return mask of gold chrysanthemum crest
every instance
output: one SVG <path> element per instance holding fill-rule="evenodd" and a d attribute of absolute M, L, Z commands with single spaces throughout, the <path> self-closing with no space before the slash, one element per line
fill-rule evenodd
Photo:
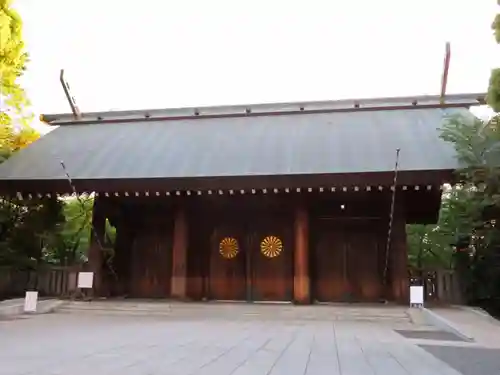
<path fill-rule="evenodd" d="M 274 258 L 278 256 L 279 256 L 283 249 L 283 244 L 281 240 L 277 237 L 272 235 L 264 238 L 261 243 L 260 246 L 261 251 L 263 255 L 269 258 Z"/>
<path fill-rule="evenodd" d="M 239 252 L 239 246 L 238 242 L 235 238 L 229 237 L 225 237 L 220 241 L 219 248 L 219 252 L 221 256 L 227 259 L 232 259 L 236 257 Z"/>

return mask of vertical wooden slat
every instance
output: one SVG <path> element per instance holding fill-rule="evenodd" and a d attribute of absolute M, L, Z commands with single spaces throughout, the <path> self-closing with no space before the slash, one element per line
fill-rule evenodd
<path fill-rule="evenodd" d="M 50 269 L 45 272 L 44 271 L 43 278 L 43 289 L 44 293 L 49 293 L 50 289 L 49 287 L 50 279 L 50 273 L 51 275 Z"/>
<path fill-rule="evenodd" d="M 68 269 L 66 268 L 65 267 L 62 271 L 63 275 L 63 282 L 62 293 L 60 294 L 64 295 L 67 293 L 68 287 Z"/>
<path fill-rule="evenodd" d="M 295 214 L 295 240 L 294 263 L 294 302 L 298 304 L 308 304 L 311 302 L 310 293 L 309 260 L 309 232 L 308 213 L 304 207 L 297 207 Z"/>
<path fill-rule="evenodd" d="M 171 295 L 173 298 L 186 299 L 187 284 L 186 280 L 187 260 L 188 232 L 188 227 L 186 213 L 181 207 L 176 213 L 174 223 L 173 246 L 172 271 L 171 288 Z"/>
<path fill-rule="evenodd" d="M 59 289 L 57 295 L 61 295 L 63 293 L 64 289 L 64 273 L 62 269 L 59 269 L 58 271 L 60 279 Z"/>
<path fill-rule="evenodd" d="M 58 270 L 56 270 L 58 269 L 54 270 L 55 282 L 54 289 L 51 294 L 54 295 L 58 294 L 59 293 L 60 281 L 60 274 Z"/>
<path fill-rule="evenodd" d="M 54 283 L 53 271 L 51 270 L 50 269 L 47 273 L 47 279 L 46 284 L 47 282 L 47 287 L 46 291 L 47 293 L 51 293 L 53 289 L 53 281 Z"/>

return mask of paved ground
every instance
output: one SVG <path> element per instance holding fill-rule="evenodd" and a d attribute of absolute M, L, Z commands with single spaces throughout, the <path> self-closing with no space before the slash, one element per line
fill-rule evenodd
<path fill-rule="evenodd" d="M 472 308 L 447 308 L 433 309 L 433 311 L 437 313 L 442 317 L 446 319 L 457 327 L 465 334 L 470 337 L 473 337 L 477 343 L 484 347 L 500 349 L 500 321 L 496 320 L 485 313 Z"/>
<path fill-rule="evenodd" d="M 423 349 L 445 362 L 448 363 L 464 375 L 496 375 L 500 374 L 500 350 L 496 349 L 479 347 L 460 347 L 420 345 Z"/>
<path fill-rule="evenodd" d="M 100 375 L 192 374 L 241 375 L 280 374 L 289 375 L 301 374 L 384 375 L 459 375 L 460 373 L 447 364 L 446 354 L 431 352 L 436 347 L 450 350 L 477 349 L 478 344 L 439 340 L 446 336 L 432 335 L 431 339 L 421 339 L 430 328 L 402 320 L 392 324 L 381 318 L 384 312 L 395 314 L 395 310 L 378 310 L 377 314 L 372 310 L 369 319 L 360 319 L 363 315 L 363 309 L 352 309 L 347 312 L 333 314 L 344 319 L 327 320 L 327 309 L 322 310 L 317 319 L 310 315 L 307 320 L 299 320 L 294 316 L 284 320 L 271 319 L 273 307 L 266 307 L 266 313 L 261 315 L 243 316 L 244 308 L 234 308 L 235 315 L 222 318 L 209 314 L 193 314 L 186 320 L 178 315 L 149 317 L 143 316 L 76 314 L 61 313 L 35 316 L 16 320 L 0 321 L 0 374 L 11 375 L 85 374 Z M 393 330 L 422 330 L 417 339 L 409 339 Z M 489 375 L 491 373 L 476 369 L 475 375 Z M 493 366 L 483 369 L 489 372 Z M 226 307 L 226 314 L 232 307 Z M 352 314 L 356 319 L 348 319 Z"/>

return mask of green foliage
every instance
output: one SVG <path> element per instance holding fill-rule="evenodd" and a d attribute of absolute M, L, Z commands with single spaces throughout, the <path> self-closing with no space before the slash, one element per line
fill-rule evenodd
<path fill-rule="evenodd" d="M 47 249 L 45 256 L 47 262 L 65 265 L 69 265 L 84 261 L 89 244 L 91 229 L 91 224 L 93 199 L 86 197 L 81 197 L 80 200 L 72 197 L 64 200 L 63 207 L 64 222 L 60 224 L 54 233 L 52 233 L 50 245 Z"/>
<path fill-rule="evenodd" d="M 495 68 L 497 69 L 493 69 L 490 78 L 487 96 L 487 102 L 492 108 L 495 112 L 500 112 L 500 68 Z"/>
<path fill-rule="evenodd" d="M 497 43 L 500 43 L 500 14 L 497 14 L 495 17 L 493 22 L 491 26 L 492 30 L 493 30 L 495 39 Z M 500 1 L 499 4 L 500 6 Z"/>
<path fill-rule="evenodd" d="M 16 267 L 34 267 L 42 262 L 69 264 L 82 261 L 88 248 L 90 236 L 93 199 L 89 198 L 75 199 L 38 199 L 27 201 L 0 197 L 0 265 L 12 265 Z M 27 113 L 29 102 L 23 89 L 17 81 L 25 71 L 28 58 L 22 36 L 22 21 L 18 13 L 13 9 L 11 0 L 0 0 L 0 163 L 16 152 L 39 138 L 39 134 L 28 125 L 32 115 Z M 113 238 L 113 229 L 107 224 L 109 236 Z"/>
<path fill-rule="evenodd" d="M 444 191 L 439 219 L 437 225 L 409 225 L 407 229 L 409 246 L 409 262 L 417 268 L 447 268 L 451 266 L 458 272 L 462 290 L 469 303 L 475 303 L 498 313 L 500 309 L 500 231 L 497 223 L 500 223 L 500 117 L 496 116 L 489 120 L 481 120 L 471 115 L 469 116 L 454 116 L 447 118 L 441 129 L 441 138 L 454 146 L 461 169 L 457 171 L 457 184 Z"/>
<path fill-rule="evenodd" d="M 407 237 L 409 253 L 408 258 L 409 264 L 416 269 L 430 268 L 447 267 L 447 263 L 443 258 L 441 254 L 436 252 L 436 244 L 431 238 L 433 233 L 437 227 L 436 225 L 430 225 L 412 224 L 407 226 Z"/>
<path fill-rule="evenodd" d="M 24 45 L 22 33 L 22 21 L 18 13 L 12 8 L 10 0 L 0 0 L 0 95 L 2 99 L 0 105 L 0 161 L 5 159 L 6 155 L 21 148 L 35 140 L 39 137 L 38 133 L 28 126 L 32 116 L 26 112 L 29 102 L 23 89 L 19 84 L 18 80 L 25 71 L 28 59 L 28 55 L 24 50 Z"/>
<path fill-rule="evenodd" d="M 63 199 L 37 199 L 28 201 L 10 200 L 5 199 L 0 201 L 0 265 L 7 265 L 19 268 L 33 268 L 44 263 L 49 263 L 59 265 L 71 265 L 85 262 L 92 230 L 92 220 L 93 198 L 86 196 L 78 199 L 71 197 Z M 106 225 L 106 239 L 102 245 L 104 250 L 112 257 L 116 231 L 107 220 Z"/>
<path fill-rule="evenodd" d="M 16 81 L 22 75 L 26 68 L 26 64 L 28 60 L 28 56 L 24 49 L 24 44 L 22 34 L 22 21 L 18 13 L 12 8 L 12 0 L 0 0 L 0 92 L 7 100 L 6 104 L 13 107 L 18 113 L 22 111 L 24 105 L 28 104 L 24 91 Z M 10 114 L 4 113 L 1 119 L 3 125 L 10 120 Z"/>
<path fill-rule="evenodd" d="M 468 220 L 472 221 L 475 227 L 481 226 L 483 222 L 483 213 L 486 207 L 500 206 L 500 135 L 498 117 L 485 121 L 471 117 L 455 116 L 447 119 L 441 131 L 441 136 L 445 141 L 450 142 L 454 145 L 459 163 L 462 165 L 462 169 L 458 171 L 465 190 L 471 192 L 468 201 L 471 207 L 467 214 Z"/>
<path fill-rule="evenodd" d="M 45 261 L 56 264 L 63 265 L 70 265 L 85 262 L 92 232 L 92 214 L 94 199 L 88 196 L 82 196 L 77 199 L 73 197 L 64 200 L 63 207 L 63 213 L 65 220 L 60 224 L 50 236 L 50 243 L 44 256 Z M 105 240 L 101 245 L 108 256 L 113 256 L 116 234 L 116 230 L 106 219 L 105 234 Z"/>
<path fill-rule="evenodd" d="M 8 265 L 20 268 L 33 268 L 43 260 L 47 247 L 50 246 L 52 235 L 60 224 L 64 222 L 64 217 L 62 214 L 62 203 L 56 199 L 42 198 L 44 199 L 35 199 L 28 202 L 15 199 L 0 199 L 0 265 Z"/>
<path fill-rule="evenodd" d="M 500 139 L 499 118 L 495 117 L 490 120 L 483 120 L 473 117 L 455 116 L 448 118 L 441 130 L 441 136 L 444 140 L 453 144 L 456 152 L 457 158 L 462 167 L 458 172 L 461 183 L 460 188 L 461 194 L 456 201 L 455 205 L 460 205 L 459 210 L 460 215 L 456 219 L 454 225 L 463 233 L 484 228 L 486 221 L 494 218 L 485 219 L 485 214 L 500 206 Z"/>
<path fill-rule="evenodd" d="M 441 136 L 444 140 L 453 144 L 459 161 L 462 167 L 458 172 L 461 183 L 453 189 L 452 194 L 448 199 L 448 209 L 447 218 L 442 224 L 443 235 L 449 238 L 455 237 L 455 244 L 462 239 L 471 239 L 460 245 L 454 256 L 454 264 L 460 275 L 463 283 L 463 289 L 469 301 L 482 304 L 486 301 L 494 304 L 493 308 L 500 311 L 500 231 L 497 226 L 500 221 L 500 120 L 498 116 L 486 121 L 471 117 L 449 117 L 441 129 Z"/>
<path fill-rule="evenodd" d="M 408 225 L 407 229 L 409 252 L 409 264 L 417 269 L 450 268 L 454 265 L 454 245 L 457 241 L 457 239 L 469 235 L 474 227 L 474 221 L 469 219 L 475 215 L 476 209 L 474 202 L 470 200 L 472 192 L 462 185 L 446 188 L 443 194 L 442 203 L 438 223 L 435 225 L 422 225 L 416 224 Z"/>
<path fill-rule="evenodd" d="M 29 103 L 23 89 L 17 81 L 25 71 L 28 58 L 23 41 L 22 30 L 22 21 L 19 15 L 12 7 L 12 0 L 0 0 L 0 150 L 0 163 L 16 152 L 39 138 L 39 134 L 32 128 L 28 124 L 32 116 L 26 112 Z M 55 199 L 36 199 L 26 202 L 6 197 L 0 197 L 0 265 L 11 265 L 17 267 L 35 267 L 44 257 L 45 252 L 52 240 L 52 235 L 64 219 L 62 212 L 62 203 Z"/>
<path fill-rule="evenodd" d="M 495 112 L 500 112 L 500 67 L 492 71 L 489 84 L 487 99 L 488 104 L 492 107 Z M 497 43 L 500 43 L 500 13 L 495 16 L 495 17 L 491 27 L 494 33 L 494 36 Z M 499 6 L 500 5 L 500 1 L 498 1 Z"/>

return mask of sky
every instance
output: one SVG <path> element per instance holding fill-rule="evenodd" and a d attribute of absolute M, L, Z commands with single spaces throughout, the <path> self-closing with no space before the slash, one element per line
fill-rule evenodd
<path fill-rule="evenodd" d="M 448 93 L 486 92 L 491 69 L 500 65 L 500 46 L 495 44 L 490 26 L 498 8 L 496 0 L 344 0 L 175 0 L 16 0 L 15 5 L 24 20 L 24 34 L 31 61 L 22 82 L 32 102 L 35 114 L 71 112 L 58 79 L 63 67 L 78 105 L 83 112 L 109 110 L 316 100 L 436 94 L 440 91 L 445 42 L 450 40 L 452 52 Z"/>

